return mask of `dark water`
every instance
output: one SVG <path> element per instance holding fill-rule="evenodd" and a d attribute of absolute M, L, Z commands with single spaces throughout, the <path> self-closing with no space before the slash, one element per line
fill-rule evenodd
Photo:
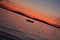
<path fill-rule="evenodd" d="M 0 40 L 37 40 L 37 38 L 34 38 L 34 34 L 32 37 L 28 37 L 28 33 L 27 35 L 24 33 L 18 30 L 12 29 L 9 28 L 4 26 L 0 26 Z M 41 36 L 39 40 L 48 40 L 46 39 L 42 37 Z M 8 32 L 6 32 L 7 29 Z M 15 34 L 16 33 L 16 35 L 12 35 Z M 18 35 L 19 34 L 19 36 L 15 36 Z M 2 29 L 2 30 L 1 31 L 1 29 Z M 9 34 L 9 32 L 10 32 L 10 33 Z M 11 34 L 12 33 L 14 34 Z M 21 35 L 21 36 L 20 37 L 20 35 Z"/>

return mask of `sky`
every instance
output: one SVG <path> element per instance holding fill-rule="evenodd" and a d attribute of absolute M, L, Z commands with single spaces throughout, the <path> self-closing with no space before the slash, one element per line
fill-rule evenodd
<path fill-rule="evenodd" d="M 59 3 L 60 5 L 60 0 L 19 0 L 15 1 L 13 0 L 14 4 L 15 3 L 25 6 L 30 9 L 33 10 L 35 10 L 39 12 L 42 11 L 46 13 L 43 13 L 44 15 L 52 17 L 59 17 L 60 19 L 60 7 Z M 12 3 L 12 0 L 10 0 L 11 1 Z M 40 14 L 41 14 L 41 13 L 40 12 Z"/>

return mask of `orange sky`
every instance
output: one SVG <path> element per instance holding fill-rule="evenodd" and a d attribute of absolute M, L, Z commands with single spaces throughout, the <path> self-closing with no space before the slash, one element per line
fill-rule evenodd
<path fill-rule="evenodd" d="M 51 24 L 53 24 L 60 25 L 60 24 L 58 24 L 56 20 L 48 17 L 44 15 L 41 14 L 40 16 L 38 13 L 39 12 L 37 12 L 33 10 L 31 10 L 27 8 L 24 6 L 24 7 L 19 5 L 18 7 L 17 4 L 8 3 L 6 2 L 2 2 L 2 4 L 13 10 L 15 10 L 23 13 L 33 18 L 37 18 L 38 19 L 43 20 Z M 43 13 L 45 13 L 43 11 L 39 13 Z"/>

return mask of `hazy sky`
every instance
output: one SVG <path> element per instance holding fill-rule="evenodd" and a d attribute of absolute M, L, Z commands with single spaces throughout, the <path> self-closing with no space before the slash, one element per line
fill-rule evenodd
<path fill-rule="evenodd" d="M 27 8 L 38 11 L 38 12 L 42 11 L 46 13 L 42 13 L 42 14 L 52 17 L 56 17 L 60 18 L 60 7 L 59 3 L 60 5 L 60 0 L 20 0 L 14 1 L 16 0 L 9 0 L 14 2 L 16 2 L 14 3 L 20 4 L 27 7 Z"/>

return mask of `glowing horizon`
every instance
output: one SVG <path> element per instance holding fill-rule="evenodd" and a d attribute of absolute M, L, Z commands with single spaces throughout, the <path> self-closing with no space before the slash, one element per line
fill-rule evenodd
<path fill-rule="evenodd" d="M 36 10 L 31 10 L 27 8 L 24 6 L 24 7 L 20 5 L 19 6 L 16 4 L 9 3 L 9 4 L 6 2 L 2 3 L 2 4 L 13 10 L 15 10 L 23 13 L 33 18 L 36 18 L 40 20 L 43 20 L 51 24 L 53 24 L 60 25 L 60 24 L 58 24 L 56 20 L 46 16 L 41 14 L 40 15 L 37 13 L 40 13 L 35 11 Z M 42 13 L 44 12 L 39 12 L 41 13 Z M 31 15 L 31 13 L 32 13 L 32 14 Z"/>

